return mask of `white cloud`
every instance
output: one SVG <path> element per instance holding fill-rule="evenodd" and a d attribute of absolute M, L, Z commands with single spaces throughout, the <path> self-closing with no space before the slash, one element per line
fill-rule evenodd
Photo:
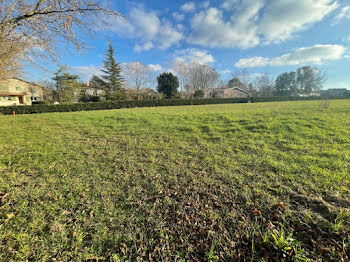
<path fill-rule="evenodd" d="M 254 74 L 250 74 L 249 77 L 250 79 L 259 78 L 257 77 L 261 77 L 265 74 L 261 73 L 252 73 Z"/>
<path fill-rule="evenodd" d="M 176 56 L 175 61 L 194 62 L 201 64 L 207 64 L 215 62 L 215 61 L 214 57 L 205 50 L 196 49 L 192 48 L 188 48 L 190 49 L 181 50 L 176 52 L 175 54 Z"/>
<path fill-rule="evenodd" d="M 287 0 L 279 1 L 257 0 L 247 0 L 243 1 L 237 0 L 225 0 L 221 6 L 217 8 L 212 8 L 196 13 L 191 20 L 191 25 L 192 33 L 188 38 L 189 43 L 210 47 L 228 47 L 249 48 L 254 47 L 262 43 L 280 42 L 292 37 L 297 33 L 311 25 L 322 20 L 329 14 L 338 8 L 339 4 L 334 0 Z"/>
<path fill-rule="evenodd" d="M 84 81 L 89 80 L 93 75 L 97 75 L 97 76 L 101 75 L 102 66 L 89 65 L 87 66 L 72 66 L 68 69 L 70 69 L 72 74 L 76 74 L 77 75 Z M 147 65 L 152 71 L 157 72 L 162 71 L 162 66 L 158 64 L 150 64 L 148 65 Z M 140 63 L 138 62 L 130 62 L 133 63 Z M 122 63 L 122 65 L 125 64 L 127 63 Z"/>
<path fill-rule="evenodd" d="M 305 47 L 297 49 L 293 52 L 277 57 L 273 58 L 261 57 L 255 57 L 242 59 L 238 61 L 235 65 L 236 67 L 241 68 L 257 67 L 272 66 L 297 65 L 308 63 L 311 64 L 320 64 L 326 61 L 337 60 L 343 58 L 345 51 L 345 47 L 340 45 L 316 45 L 311 47 Z"/>
<path fill-rule="evenodd" d="M 342 8 L 335 18 L 334 24 L 336 24 L 340 22 L 345 19 L 350 19 L 350 5 L 349 5 L 342 7 Z"/>
<path fill-rule="evenodd" d="M 80 76 L 81 79 L 85 81 L 86 80 L 90 79 L 93 75 L 100 75 L 102 67 L 101 66 L 89 65 L 87 66 L 71 66 L 70 69 L 72 73 L 77 75 Z"/>
<path fill-rule="evenodd" d="M 307 26 L 320 21 L 327 15 L 336 10 L 339 6 L 337 2 L 333 0 L 288 0 L 284 1 L 271 1 L 270 4 L 265 6 L 264 14 L 259 26 L 259 32 L 263 34 L 265 39 L 269 42 L 272 41 L 282 41 L 292 37 L 294 33 L 305 29 Z"/>
<path fill-rule="evenodd" d="M 342 42 L 346 44 L 350 44 L 350 36 L 342 38 Z"/>
<path fill-rule="evenodd" d="M 157 40 L 159 48 L 163 50 L 168 48 L 173 45 L 179 43 L 183 38 L 184 37 L 182 33 L 172 26 L 171 23 L 165 20 L 166 21 L 162 21 L 162 25 L 160 28 L 159 34 L 157 36 Z"/>
<path fill-rule="evenodd" d="M 223 9 L 229 10 L 233 8 L 234 8 L 235 5 L 239 4 L 239 0 L 225 0 L 221 5 L 220 7 Z"/>
<path fill-rule="evenodd" d="M 259 44 L 259 39 L 257 30 L 257 26 L 254 22 L 258 17 L 260 8 L 262 7 L 262 0 L 249 0 L 237 7 L 236 11 L 232 16 L 230 20 L 225 21 L 223 11 L 216 8 L 210 8 L 207 10 L 196 14 L 191 21 L 191 26 L 193 31 L 188 40 L 189 43 L 212 47 L 233 47 L 246 48 L 253 47 Z"/>
<path fill-rule="evenodd" d="M 125 62 L 121 64 L 122 68 L 129 66 L 132 68 L 143 68 L 147 67 L 152 71 L 157 72 L 162 70 L 162 66 L 158 64 L 150 64 L 146 65 L 141 62 L 137 61 L 133 62 Z M 124 72 L 124 70 L 122 70 L 122 75 Z"/>
<path fill-rule="evenodd" d="M 186 4 L 182 5 L 180 9 L 185 12 L 191 12 L 195 11 L 196 7 L 194 2 L 187 2 L 189 3 L 184 3 Z"/>
<path fill-rule="evenodd" d="M 227 69 L 223 70 L 221 70 L 220 73 L 223 74 L 223 75 L 232 73 L 232 71 Z"/>
<path fill-rule="evenodd" d="M 109 28 L 109 30 L 113 31 L 119 34 L 120 36 L 135 39 L 139 39 L 134 48 L 135 52 L 140 52 L 149 50 L 153 48 L 166 49 L 173 45 L 177 44 L 184 38 L 183 34 L 168 21 L 169 20 L 164 19 L 160 20 L 157 14 L 153 11 L 147 11 L 140 7 L 136 7 L 131 10 L 129 15 L 126 21 L 118 20 L 114 22 L 115 26 Z"/>
<path fill-rule="evenodd" d="M 180 22 L 184 20 L 185 16 L 186 15 L 177 12 L 173 12 L 172 15 L 176 21 Z"/>
<path fill-rule="evenodd" d="M 147 43 L 140 44 L 136 44 L 134 47 L 134 51 L 139 53 L 143 51 L 147 51 L 153 48 L 154 46 L 153 42 L 145 42 Z"/>
<path fill-rule="evenodd" d="M 157 72 L 162 71 L 162 66 L 158 64 L 149 64 L 148 67 L 153 71 Z"/>
<path fill-rule="evenodd" d="M 350 59 L 350 51 L 348 51 L 344 56 L 344 58 L 349 59 Z"/>

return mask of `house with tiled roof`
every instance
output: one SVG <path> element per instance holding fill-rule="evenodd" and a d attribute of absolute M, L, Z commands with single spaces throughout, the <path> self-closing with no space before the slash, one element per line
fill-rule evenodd
<path fill-rule="evenodd" d="M 43 100 L 43 87 L 33 83 L 17 78 L 10 78 L 8 79 L 0 80 L 0 106 L 9 106 L 28 105 L 32 105 L 32 103 Z"/>
<path fill-rule="evenodd" d="M 250 93 L 247 91 L 241 88 L 237 87 L 230 87 L 232 88 L 225 86 L 222 87 L 210 90 L 209 91 L 206 96 L 206 97 L 221 98 L 243 98 L 250 97 Z"/>

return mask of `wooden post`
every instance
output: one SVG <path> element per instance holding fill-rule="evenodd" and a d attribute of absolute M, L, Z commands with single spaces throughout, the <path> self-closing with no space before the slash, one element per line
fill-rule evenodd
<path fill-rule="evenodd" d="M 15 110 L 14 112 L 13 110 L 13 116 L 17 115 L 16 114 Z"/>

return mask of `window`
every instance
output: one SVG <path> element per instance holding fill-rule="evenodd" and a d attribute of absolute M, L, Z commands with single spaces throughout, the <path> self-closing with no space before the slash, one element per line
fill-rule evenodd
<path fill-rule="evenodd" d="M 30 97 L 31 101 L 37 101 L 37 97 Z"/>
<path fill-rule="evenodd" d="M 3 100 L 7 101 L 11 101 L 11 97 L 8 96 L 3 98 L 5 99 Z"/>

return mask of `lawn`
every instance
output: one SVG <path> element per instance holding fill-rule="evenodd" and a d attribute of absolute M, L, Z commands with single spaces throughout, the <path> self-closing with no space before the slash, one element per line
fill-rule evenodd
<path fill-rule="evenodd" d="M 11 116 L 0 116 L 0 261 L 350 261 L 350 100 L 331 101 L 329 109 L 319 109 L 317 101 L 310 101 L 147 108 L 100 111 Z"/>

